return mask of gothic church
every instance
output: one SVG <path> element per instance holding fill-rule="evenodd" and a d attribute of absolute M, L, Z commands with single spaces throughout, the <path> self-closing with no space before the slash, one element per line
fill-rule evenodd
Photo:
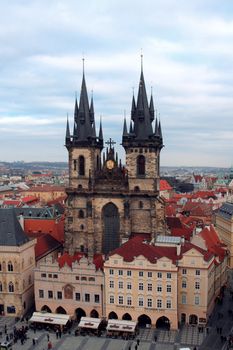
<path fill-rule="evenodd" d="M 143 72 L 142 68 L 140 78 L 137 101 L 133 95 L 130 126 L 127 128 L 126 118 L 123 122 L 122 145 L 125 151 L 126 161 L 125 166 L 118 158 L 112 139 L 104 143 L 102 125 L 100 121 L 99 133 L 97 137 L 95 122 L 93 97 L 89 104 L 84 71 L 83 73 L 79 105 L 76 97 L 74 112 L 73 134 L 71 134 L 68 119 L 67 124 L 65 144 L 69 155 L 69 184 L 66 190 L 67 194 L 65 236 L 65 250 L 71 254 L 80 251 L 86 252 L 90 257 L 97 253 L 107 254 L 135 235 L 142 235 L 148 239 L 153 239 L 158 234 L 164 234 L 165 226 L 164 202 L 159 195 L 160 161 L 160 152 L 163 146 L 162 132 L 160 122 L 154 116 L 154 107 L 152 95 L 148 104 L 148 102 Z M 104 144 L 108 146 L 103 153 Z"/>

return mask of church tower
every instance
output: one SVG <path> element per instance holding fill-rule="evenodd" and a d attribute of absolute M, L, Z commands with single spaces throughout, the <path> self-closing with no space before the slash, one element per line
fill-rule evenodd
<path fill-rule="evenodd" d="M 88 232 L 92 231 L 93 221 L 87 218 L 91 216 L 91 204 L 87 197 L 83 198 L 83 193 L 87 193 L 91 189 L 92 183 L 92 179 L 96 171 L 100 169 L 101 163 L 101 151 L 103 148 L 103 140 L 102 125 L 100 122 L 99 137 L 96 136 L 96 132 L 94 111 L 93 96 L 89 102 L 86 85 L 84 70 L 83 73 L 79 105 L 75 97 L 73 135 L 70 134 L 70 130 L 68 118 L 67 122 L 65 144 L 69 154 L 69 185 L 67 189 L 68 200 L 66 229 L 65 232 L 65 249 L 73 253 L 76 249 L 84 251 L 87 246 L 85 243 L 88 239 Z M 81 243 L 77 248 L 74 242 L 78 240 Z"/>
<path fill-rule="evenodd" d="M 137 99 L 137 104 L 135 101 L 135 97 L 132 98 L 131 117 L 129 132 L 127 130 L 126 119 L 124 122 L 123 134 L 122 139 L 122 144 L 126 153 L 126 167 L 128 172 L 129 182 L 129 190 L 148 191 L 159 192 L 160 162 L 160 152 L 163 146 L 163 141 L 160 121 L 158 121 L 156 116 L 155 126 L 153 131 L 154 111 L 154 104 L 152 94 L 150 100 L 150 105 L 148 102 L 142 66 Z"/>

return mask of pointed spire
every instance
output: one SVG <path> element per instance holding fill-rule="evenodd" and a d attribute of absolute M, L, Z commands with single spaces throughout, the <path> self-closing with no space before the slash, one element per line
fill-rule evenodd
<path fill-rule="evenodd" d="M 67 117 L 66 132 L 65 145 L 68 147 L 70 144 L 71 143 L 70 130 L 69 123 L 68 114 L 67 112 Z"/>
<path fill-rule="evenodd" d="M 133 121 L 135 117 L 136 107 L 135 98 L 133 93 L 132 101 L 131 114 L 131 118 Z"/>
<path fill-rule="evenodd" d="M 158 131 L 158 123 L 157 114 L 156 112 L 156 116 L 155 127 L 155 133 L 154 131 L 155 135 L 155 136 L 159 136 Z"/>
<path fill-rule="evenodd" d="M 159 113 L 159 118 L 158 131 L 159 136 L 161 140 L 163 139 L 162 132 L 161 124 L 160 119 L 160 115 Z"/>
<path fill-rule="evenodd" d="M 123 137 L 124 137 L 128 136 L 127 125 L 126 120 L 126 116 L 124 116 L 124 120 L 123 131 Z M 124 113 L 125 115 L 125 112 Z"/>
<path fill-rule="evenodd" d="M 130 125 L 130 134 L 133 134 L 133 124 L 131 120 Z"/>
<path fill-rule="evenodd" d="M 90 112 L 89 110 L 90 116 L 90 122 L 93 123 L 94 121 L 94 111 L 93 96 L 93 90 L 92 92 L 91 99 L 90 108 Z"/>
<path fill-rule="evenodd" d="M 96 131 L 95 122 L 94 120 L 92 127 L 92 136 L 91 134 L 92 138 L 94 138 L 95 140 L 96 136 Z"/>
<path fill-rule="evenodd" d="M 103 138 L 102 123 L 102 119 L 100 116 L 100 120 L 99 135 L 99 141 L 102 141 L 103 143 Z"/>
<path fill-rule="evenodd" d="M 151 89 L 151 95 L 149 109 L 151 122 L 152 121 L 154 120 L 154 106 L 153 99 L 152 90 L 152 86 Z"/>

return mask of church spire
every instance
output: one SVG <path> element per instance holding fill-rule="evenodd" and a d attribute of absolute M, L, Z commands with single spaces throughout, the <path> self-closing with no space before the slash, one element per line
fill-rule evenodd
<path fill-rule="evenodd" d="M 149 108 L 150 118 L 152 122 L 154 119 L 154 105 L 153 101 L 152 88 L 151 89 L 151 95 Z"/>
<path fill-rule="evenodd" d="M 101 144 L 103 148 L 103 137 L 102 122 L 102 118 L 100 118 L 100 122 L 99 133 L 99 140 L 100 146 Z"/>
<path fill-rule="evenodd" d="M 129 136 L 128 135 L 127 126 L 126 121 L 126 117 L 124 117 L 123 133 L 123 137 Z"/>
<path fill-rule="evenodd" d="M 67 113 L 67 118 L 66 131 L 65 146 L 68 147 L 70 146 L 71 142 L 70 129 L 69 124 L 68 115 Z"/>

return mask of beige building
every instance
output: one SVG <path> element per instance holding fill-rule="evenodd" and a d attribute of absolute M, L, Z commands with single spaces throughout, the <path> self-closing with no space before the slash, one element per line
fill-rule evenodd
<path fill-rule="evenodd" d="M 158 238 L 155 244 L 149 244 L 140 237 L 135 237 L 111 253 L 108 260 L 104 264 L 106 304 L 106 314 L 108 318 L 116 318 L 137 321 L 141 324 L 151 324 L 157 327 L 165 326 L 176 330 L 179 323 L 200 324 L 205 324 L 213 309 L 215 298 L 219 295 L 220 289 L 226 282 L 227 255 L 223 248 L 216 258 L 216 252 L 211 252 L 204 238 L 198 237 L 203 247 L 184 241 L 178 237 L 169 237 L 163 236 Z"/>
<path fill-rule="evenodd" d="M 35 269 L 35 294 L 36 310 L 39 311 L 45 310 L 49 312 L 66 314 L 71 315 L 74 319 L 78 319 L 82 316 L 100 317 L 104 316 L 104 280 L 102 268 L 103 263 L 101 255 L 96 255 L 91 263 L 81 252 L 71 257 L 67 254 L 62 255 L 55 260 L 51 256 L 45 258 L 40 261 Z"/>
<path fill-rule="evenodd" d="M 215 222 L 216 228 L 222 241 L 226 244 L 229 251 L 229 255 L 228 264 L 230 268 L 233 268 L 233 203 L 227 202 L 221 206 L 216 214 Z"/>
<path fill-rule="evenodd" d="M 33 286 L 34 280 L 35 254 L 35 249 L 36 239 L 29 240 L 22 229 L 15 214 L 13 209 L 1 209 L 0 212 L 0 287 L 0 313 L 9 316 L 22 316 L 28 311 L 33 304 L 34 300 L 34 290 Z"/>

